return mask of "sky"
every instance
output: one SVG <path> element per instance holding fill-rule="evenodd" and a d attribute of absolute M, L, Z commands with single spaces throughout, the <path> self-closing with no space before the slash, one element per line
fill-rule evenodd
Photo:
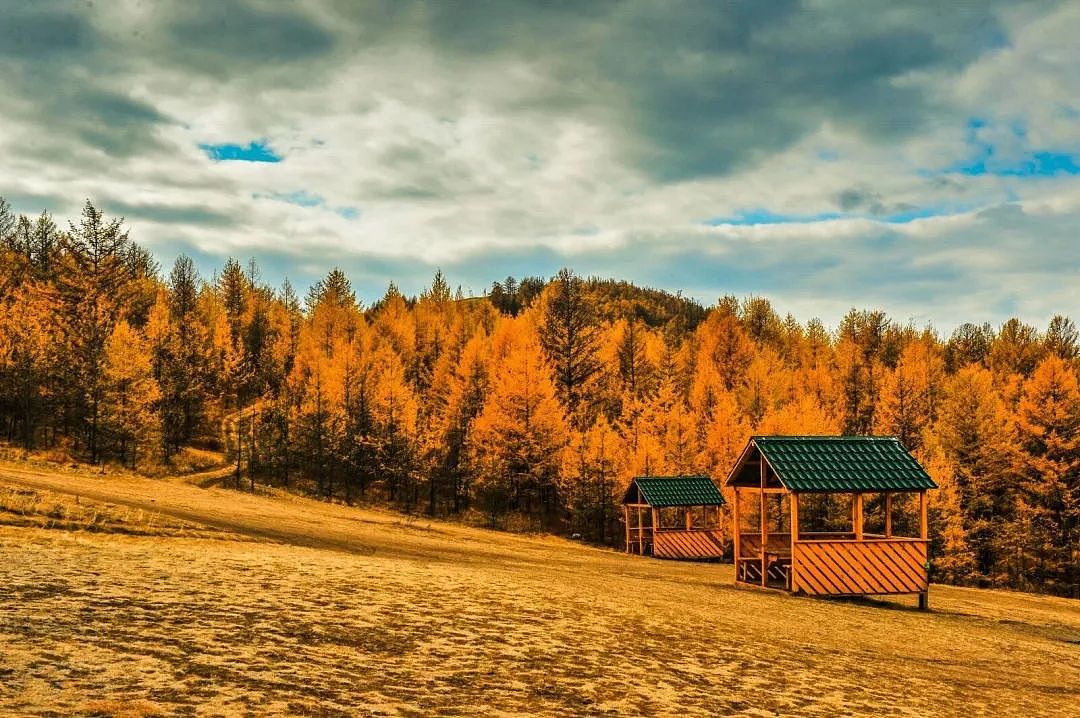
<path fill-rule="evenodd" d="M 552 275 L 561 267 L 684 293 L 710 306 L 723 294 L 767 296 L 779 311 L 834 326 L 850 307 L 884 309 L 896 320 L 947 332 L 963 321 L 999 323 L 1013 315 L 1043 327 L 1054 313 L 1080 314 L 1080 2 L 876 2 L 848 0 L 793 2 L 575 2 L 508 0 L 470 3 L 330 0 L 293 4 L 235 0 L 196 2 L 0 0 L 0 193 L 20 212 L 75 218 L 86 199 L 126 219 L 132 238 L 153 251 L 165 269 L 183 252 L 209 277 L 229 257 L 258 259 L 264 280 L 275 285 L 287 276 L 301 290 L 335 265 L 347 271 L 360 298 L 371 302 L 394 280 L 408 294 L 421 290 L 440 267 L 453 285 L 478 295 L 506 275 Z"/>

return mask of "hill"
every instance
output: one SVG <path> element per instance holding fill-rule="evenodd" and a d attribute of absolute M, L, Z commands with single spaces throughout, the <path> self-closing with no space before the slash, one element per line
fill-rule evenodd
<path fill-rule="evenodd" d="M 915 611 L 911 601 L 825 601 L 734 588 L 730 566 L 665 562 L 634 557 L 549 536 L 524 537 L 304 499 L 267 490 L 256 496 L 171 480 L 95 475 L 7 464 L 0 472 L 0 584 L 0 714 L 9 715 L 595 715 L 881 715 L 1071 715 L 1080 674 L 1080 603 L 1063 599 L 934 585 L 929 613 Z"/>

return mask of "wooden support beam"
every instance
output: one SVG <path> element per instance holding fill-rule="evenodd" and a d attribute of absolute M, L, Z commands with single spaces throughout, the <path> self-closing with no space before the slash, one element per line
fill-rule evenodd
<path fill-rule="evenodd" d="M 920 538 L 924 540 L 928 540 L 928 497 L 927 492 L 924 490 L 919 493 L 920 509 Z"/>
<path fill-rule="evenodd" d="M 625 550 L 628 554 L 631 550 L 631 539 L 630 528 L 629 507 L 624 504 L 624 515 L 625 537 Z"/>
<path fill-rule="evenodd" d="M 760 463 L 760 520 L 761 542 L 761 584 L 764 588 L 767 584 L 767 551 L 766 553 L 768 535 L 767 526 L 767 511 L 765 490 L 767 478 L 767 469 L 763 457 Z"/>
<path fill-rule="evenodd" d="M 887 538 L 892 537 L 892 494 L 887 491 L 884 495 L 885 527 L 885 535 Z"/>
<path fill-rule="evenodd" d="M 685 511 L 685 526 L 688 531 L 692 528 L 692 524 L 691 509 L 687 508 Z"/>
<path fill-rule="evenodd" d="M 928 492 L 924 490 L 919 493 L 920 501 L 920 538 L 925 541 L 928 540 Z M 922 610 L 928 610 L 928 589 L 919 593 L 918 607 Z M 927 544 L 926 551 L 927 558 L 929 559 L 929 547 Z"/>
<path fill-rule="evenodd" d="M 657 531 L 659 527 L 659 522 L 658 509 L 654 506 L 651 510 L 652 524 L 652 530 L 650 535 L 653 554 L 655 554 L 655 544 Z"/>
<path fill-rule="evenodd" d="M 798 589 L 798 576 L 796 566 L 796 559 L 795 552 L 798 550 L 796 544 L 799 537 L 799 518 L 798 514 L 799 494 L 793 492 L 790 496 L 791 534 L 792 565 L 790 571 L 790 580 L 789 590 L 795 593 Z"/>
<path fill-rule="evenodd" d="M 643 534 L 644 529 L 643 522 L 642 508 L 639 504 L 637 508 L 637 519 L 638 541 L 638 553 L 642 555 L 644 554 L 643 545 L 644 547 Z"/>
<path fill-rule="evenodd" d="M 853 507 L 853 528 L 855 535 L 855 539 L 859 541 L 863 540 L 863 530 L 864 526 L 863 513 L 863 494 L 857 492 L 854 496 Z"/>
<path fill-rule="evenodd" d="M 736 571 L 738 571 L 738 564 L 740 557 L 740 531 L 741 527 L 740 506 L 740 493 L 737 487 L 734 491 L 733 516 L 733 556 L 736 567 Z"/>

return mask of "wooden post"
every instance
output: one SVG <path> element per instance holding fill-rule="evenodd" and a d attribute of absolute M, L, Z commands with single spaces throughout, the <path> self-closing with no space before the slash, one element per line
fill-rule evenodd
<path fill-rule="evenodd" d="M 791 542 L 792 562 L 790 570 L 790 583 L 789 590 L 795 593 L 798 589 L 796 563 L 797 542 L 799 534 L 799 521 L 798 512 L 799 494 L 795 493 L 790 493 L 789 498 L 791 521 Z"/>
<path fill-rule="evenodd" d="M 685 526 L 688 531 L 691 529 L 692 525 L 691 509 L 687 508 L 685 511 Z"/>
<path fill-rule="evenodd" d="M 892 494 L 887 491 L 884 495 L 885 527 L 885 535 L 888 539 L 892 537 Z"/>
<path fill-rule="evenodd" d="M 920 492 L 920 538 L 924 541 L 928 541 L 928 493 L 924 490 Z M 928 610 L 928 590 L 920 591 L 918 605 L 921 610 Z M 929 545 L 926 545 L 926 553 L 929 560 Z M 928 588 L 928 568 L 927 570 L 927 590 Z"/>
<path fill-rule="evenodd" d="M 767 563 L 766 553 L 768 533 L 767 524 L 766 492 L 765 494 L 767 470 L 763 455 L 760 455 L 760 520 L 761 542 L 761 584 L 764 588 L 767 584 Z"/>
<path fill-rule="evenodd" d="M 927 492 L 924 490 L 920 492 L 920 538 L 924 541 L 928 539 L 928 509 Z"/>
<path fill-rule="evenodd" d="M 651 555 L 655 555 L 655 547 L 657 531 L 659 525 L 658 508 L 654 506 L 650 508 L 652 520 L 651 543 Z"/>
<path fill-rule="evenodd" d="M 629 507 L 624 504 L 624 515 L 625 537 L 625 551 L 630 554 L 631 548 L 631 537 L 629 519 Z"/>
<path fill-rule="evenodd" d="M 733 518 L 733 555 L 736 571 L 736 577 L 738 581 L 739 573 L 740 545 L 740 528 L 741 524 L 740 509 L 740 497 L 738 488 L 734 488 Z"/>
<path fill-rule="evenodd" d="M 854 497 L 853 508 L 853 519 L 855 538 L 858 541 L 862 541 L 864 537 L 863 534 L 863 494 L 857 492 Z"/>
<path fill-rule="evenodd" d="M 637 508 L 637 519 L 638 541 L 638 551 L 639 555 L 644 555 L 643 533 L 644 529 L 642 509 L 641 504 Z"/>

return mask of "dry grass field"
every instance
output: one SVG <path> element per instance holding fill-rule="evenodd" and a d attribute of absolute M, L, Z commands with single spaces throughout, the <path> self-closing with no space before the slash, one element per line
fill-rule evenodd
<path fill-rule="evenodd" d="M 933 586 L 929 614 L 912 609 L 914 601 L 825 601 L 733 588 L 731 566 L 662 562 L 591 548 L 556 538 L 515 536 L 282 496 L 253 496 L 176 481 L 91 475 L 4 464 L 0 474 L 0 715 L 68 716 L 669 715 L 888 715 L 892 716 L 1075 715 L 1080 704 L 1080 602 L 1018 594 Z"/>

